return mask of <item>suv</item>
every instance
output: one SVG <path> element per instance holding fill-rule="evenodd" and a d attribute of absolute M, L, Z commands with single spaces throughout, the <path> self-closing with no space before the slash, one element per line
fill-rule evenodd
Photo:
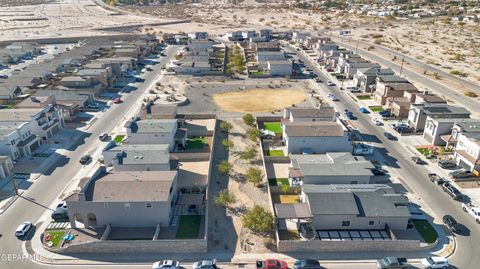
<path fill-rule="evenodd" d="M 431 256 L 420 260 L 421 263 L 423 268 L 434 269 L 440 268 L 444 269 L 449 267 L 449 265 L 447 259 L 443 257 L 435 257 Z"/>
<path fill-rule="evenodd" d="M 25 236 L 32 227 L 33 226 L 31 222 L 27 221 L 18 226 L 15 232 L 15 236 L 20 237 L 21 237 Z"/>
<path fill-rule="evenodd" d="M 455 200 L 460 200 L 464 197 L 463 196 L 459 191 L 458 189 L 457 189 L 448 182 L 444 182 L 442 186 L 443 190 Z"/>
<path fill-rule="evenodd" d="M 450 215 L 445 215 L 442 219 L 444 224 L 453 232 L 458 234 L 459 232 L 460 234 L 461 230 L 460 224 L 458 224 L 456 220 Z"/>
<path fill-rule="evenodd" d="M 440 160 L 438 163 L 439 166 L 444 169 L 451 169 L 456 167 L 456 165 L 453 161 L 447 160 Z"/>
<path fill-rule="evenodd" d="M 109 136 L 107 133 L 101 133 L 103 134 L 99 135 L 99 140 L 104 141 L 106 141 Z"/>
<path fill-rule="evenodd" d="M 449 176 L 453 178 L 464 178 L 469 177 L 473 174 L 469 171 L 463 170 L 454 170 L 456 171 L 449 172 Z"/>

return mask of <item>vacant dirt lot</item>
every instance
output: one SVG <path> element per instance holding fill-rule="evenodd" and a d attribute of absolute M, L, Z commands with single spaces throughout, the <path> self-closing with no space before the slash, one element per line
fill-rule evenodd
<path fill-rule="evenodd" d="M 254 89 L 253 90 L 249 90 L 233 92 L 217 93 L 213 95 L 213 99 L 217 105 L 226 111 L 237 112 L 267 112 L 284 108 L 285 107 L 302 102 L 306 99 L 305 95 L 303 92 L 291 89 L 280 90 Z"/>

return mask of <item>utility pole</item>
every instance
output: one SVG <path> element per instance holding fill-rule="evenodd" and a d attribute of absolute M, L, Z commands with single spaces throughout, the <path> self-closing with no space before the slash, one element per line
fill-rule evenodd
<path fill-rule="evenodd" d="M 356 45 L 355 50 L 356 55 L 357 54 L 359 42 L 359 41 L 358 39 Z"/>

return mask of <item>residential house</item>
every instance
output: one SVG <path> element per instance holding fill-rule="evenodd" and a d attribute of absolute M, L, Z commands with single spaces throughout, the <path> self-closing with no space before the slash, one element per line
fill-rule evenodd
<path fill-rule="evenodd" d="M 34 95 L 36 97 L 43 97 L 54 96 L 55 100 L 55 104 L 63 109 L 63 115 L 65 120 L 70 120 L 76 116 L 78 112 L 83 111 L 89 104 L 94 102 L 94 97 L 92 93 L 92 95 L 80 93 L 82 92 L 59 90 L 45 90 L 37 90 Z"/>
<path fill-rule="evenodd" d="M 308 204 L 312 215 L 312 225 L 315 230 L 375 230 L 379 231 L 388 229 L 395 230 L 406 230 L 411 216 L 407 206 L 409 203 L 408 199 L 402 194 L 396 194 L 393 188 L 387 185 L 377 184 L 367 184 L 351 185 L 345 184 L 321 185 L 305 184 L 302 189 L 301 202 Z"/>
<path fill-rule="evenodd" d="M 289 179 L 292 185 L 315 184 L 369 184 L 373 174 L 370 169 L 375 168 L 371 162 L 360 156 L 354 156 L 349 152 L 328 152 L 324 154 L 302 154 L 304 155 L 294 154 L 290 155 L 291 162 L 291 166 L 289 169 Z"/>
<path fill-rule="evenodd" d="M 9 84 L 0 83 L 0 104 L 7 104 L 12 103 L 18 98 L 22 95 L 22 88 L 18 86 L 16 86 Z"/>
<path fill-rule="evenodd" d="M 330 42 L 323 42 L 321 43 L 317 43 L 317 55 L 321 60 L 325 60 L 326 56 L 327 53 L 333 50 L 338 50 L 339 48 L 339 47 L 336 43 Z"/>
<path fill-rule="evenodd" d="M 105 57 L 107 58 L 100 58 L 95 61 L 103 65 L 105 67 L 109 67 L 111 68 L 111 72 L 118 78 L 123 77 L 125 71 L 129 70 L 133 70 L 137 65 L 138 60 L 137 58 L 127 57 L 121 57 L 111 58 Z"/>
<path fill-rule="evenodd" d="M 284 154 L 286 155 L 290 154 L 313 153 L 319 154 L 329 152 L 351 152 L 353 148 L 349 138 L 350 134 L 346 127 L 338 120 L 334 122 L 328 121 L 321 121 L 309 122 L 305 121 L 283 122 L 283 138 L 285 145 Z"/>
<path fill-rule="evenodd" d="M 260 29 L 260 30 L 259 34 L 261 38 L 262 37 L 266 38 L 266 41 L 268 41 L 273 38 L 273 31 L 270 29 Z"/>
<path fill-rule="evenodd" d="M 385 105 L 388 99 L 394 97 L 403 97 L 405 92 L 418 92 L 417 88 L 407 80 L 398 76 L 394 75 L 392 76 L 377 76 L 375 89 L 374 96 L 374 100 L 380 105 Z"/>
<path fill-rule="evenodd" d="M 177 114 L 177 105 L 161 104 L 156 103 L 153 101 L 149 101 L 149 102 L 141 107 L 140 115 L 139 115 L 141 119 L 175 119 Z"/>
<path fill-rule="evenodd" d="M 172 216 L 172 208 L 175 203 L 177 196 L 177 171 L 115 171 L 113 172 L 105 173 L 96 178 L 82 180 L 80 190 L 73 193 L 65 199 L 68 209 L 70 217 L 70 223 L 73 228 L 77 227 L 77 222 L 82 223 L 86 228 L 90 227 L 95 228 L 104 228 L 109 225 L 113 227 L 136 227 L 140 228 L 162 226 L 169 226 Z"/>
<path fill-rule="evenodd" d="M 368 68 L 357 68 L 357 72 L 353 77 L 353 82 L 355 86 L 359 87 L 362 92 L 372 92 L 375 88 L 376 80 L 377 76 L 390 76 L 394 75 L 394 71 L 388 68 L 366 67 Z"/>
<path fill-rule="evenodd" d="M 273 77 L 276 76 L 291 76 L 292 74 L 292 62 L 289 60 L 279 60 L 275 61 L 268 61 L 267 68 L 269 75 Z"/>
<path fill-rule="evenodd" d="M 311 35 L 308 32 L 294 31 L 293 30 L 292 37 L 292 41 L 300 45 L 302 45 L 308 35 L 309 36 Z"/>
<path fill-rule="evenodd" d="M 243 39 L 243 36 L 242 31 L 231 31 L 233 32 L 228 32 L 226 33 L 226 37 L 227 37 L 229 41 L 237 41 Z"/>
<path fill-rule="evenodd" d="M 408 118 L 408 125 L 418 131 L 423 131 L 426 124 L 427 116 L 433 119 L 438 118 L 442 118 L 446 119 L 451 118 L 451 119 L 470 118 L 470 112 L 463 107 L 459 107 L 442 104 L 429 105 L 427 104 L 411 104 L 409 113 Z"/>
<path fill-rule="evenodd" d="M 23 122 L 17 122 L 12 125 L 0 125 L 0 155 L 4 156 L 8 156 L 15 160 L 21 157 L 26 156 L 31 156 L 32 152 L 40 145 L 38 138 L 32 131 L 33 127 L 31 126 L 35 123 L 28 121 Z"/>
<path fill-rule="evenodd" d="M 254 30 L 244 30 L 246 31 L 242 31 L 242 38 L 243 40 L 247 40 L 253 37 L 256 37 L 256 31 Z"/>
<path fill-rule="evenodd" d="M 280 51 L 280 45 L 278 41 L 269 41 L 271 42 L 266 42 L 252 43 L 250 44 L 253 50 L 257 52 L 264 51 Z"/>
<path fill-rule="evenodd" d="M 359 60 L 355 61 L 347 61 L 345 64 L 345 68 L 344 73 L 347 79 L 352 79 L 357 72 L 358 69 L 371 68 L 375 68 L 380 69 L 381 67 L 379 64 L 373 63 L 366 61 L 362 60 Z"/>
<path fill-rule="evenodd" d="M 127 130 L 127 143 L 136 144 L 165 144 L 169 145 L 169 150 L 172 151 L 178 148 L 185 148 L 187 135 L 187 130 L 184 128 L 179 128 L 178 120 L 174 119 L 148 119 L 144 120 L 140 119 L 133 119 L 135 120 L 128 121 L 125 126 Z"/>
<path fill-rule="evenodd" d="M 350 63 L 355 62 L 368 62 L 367 60 L 363 59 L 360 55 L 356 54 L 351 51 L 347 51 L 345 52 L 340 54 L 338 60 L 338 64 L 336 68 L 336 72 L 344 74 L 345 72 L 346 74 L 346 64 L 350 62 Z"/>
<path fill-rule="evenodd" d="M 472 122 L 472 118 L 436 118 L 427 116 L 423 133 L 423 138 L 428 141 L 431 145 L 446 146 L 448 142 L 449 144 L 455 146 L 457 138 L 453 138 L 452 134 L 452 130 L 456 124 L 460 124 L 464 125 Z"/>
<path fill-rule="evenodd" d="M 61 86 L 67 89 L 75 91 L 77 89 L 81 89 L 90 92 L 95 96 L 99 96 L 102 92 L 104 89 L 104 85 L 92 77 L 70 76 L 61 79 L 60 82 Z"/>
<path fill-rule="evenodd" d="M 304 40 L 303 41 L 302 45 L 306 48 L 308 49 L 312 49 L 316 48 L 317 44 L 319 40 L 319 37 L 313 36 L 306 36 Z"/>
<path fill-rule="evenodd" d="M 452 129 L 451 139 L 447 140 L 451 143 L 456 141 L 456 146 L 455 150 L 454 159 L 458 165 L 472 172 L 479 177 L 480 173 L 480 121 L 476 120 L 457 122 Z"/>
<path fill-rule="evenodd" d="M 193 40 L 198 39 L 207 39 L 208 37 L 208 32 L 190 32 L 189 34 L 188 32 L 188 37 Z"/>
<path fill-rule="evenodd" d="M 9 156 L 0 156 L 0 179 L 5 179 L 9 177 L 11 175 L 13 167 L 13 163 L 11 157 Z"/>
<path fill-rule="evenodd" d="M 176 170 L 171 168 L 170 162 L 169 145 L 167 144 L 138 144 L 124 143 L 120 145 L 115 144 L 102 152 L 105 166 L 113 166 L 115 171 L 161 171 Z"/>

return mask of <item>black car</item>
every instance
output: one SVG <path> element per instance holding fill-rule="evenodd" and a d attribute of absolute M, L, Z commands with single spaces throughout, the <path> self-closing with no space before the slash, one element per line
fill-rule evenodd
<path fill-rule="evenodd" d="M 381 176 L 386 175 L 386 172 L 383 170 L 379 168 L 375 167 L 375 168 L 370 169 L 375 176 Z"/>
<path fill-rule="evenodd" d="M 89 155 L 85 155 L 81 157 L 79 161 L 81 164 L 85 164 L 89 162 L 91 160 L 91 156 Z"/>
<path fill-rule="evenodd" d="M 458 224 L 456 220 L 450 215 L 445 215 L 442 219 L 444 224 L 453 232 L 455 233 L 459 233 L 461 232 L 461 228 L 460 224 Z"/>
<path fill-rule="evenodd" d="M 52 213 L 51 218 L 56 221 L 68 221 L 69 219 L 69 217 L 68 212 L 66 208 L 60 207 L 61 208 L 56 208 L 54 212 Z"/>
<path fill-rule="evenodd" d="M 452 169 L 456 167 L 456 165 L 453 161 L 447 160 L 440 160 L 438 163 L 439 166 L 444 169 Z"/>
<path fill-rule="evenodd" d="M 296 260 L 294 263 L 294 269 L 320 269 L 322 268 L 318 260 L 308 259 L 303 259 L 299 260 Z"/>
<path fill-rule="evenodd" d="M 401 126 L 397 126 L 399 127 L 396 127 L 393 129 L 399 133 L 412 133 L 413 131 L 413 129 L 409 127 Z"/>
<path fill-rule="evenodd" d="M 395 136 L 388 132 L 384 132 L 384 135 L 387 139 L 392 140 L 396 140 L 397 138 Z"/>

